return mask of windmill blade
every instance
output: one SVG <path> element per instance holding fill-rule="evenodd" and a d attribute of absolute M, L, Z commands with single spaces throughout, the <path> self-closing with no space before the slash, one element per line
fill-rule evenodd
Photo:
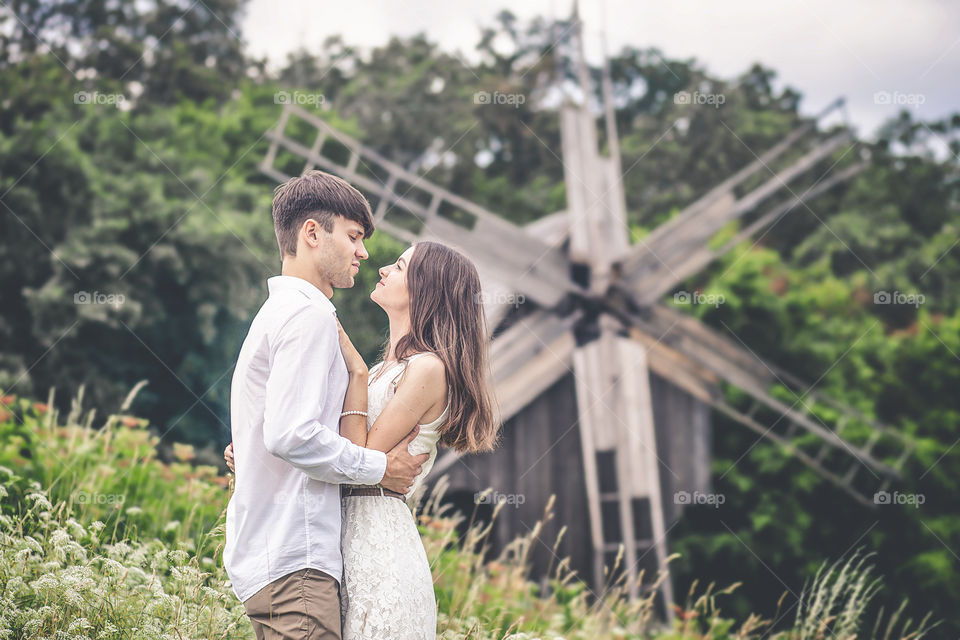
<path fill-rule="evenodd" d="M 899 478 L 906 459 L 916 444 L 895 429 L 868 419 L 852 409 L 815 391 L 779 369 L 762 361 L 741 346 L 713 331 L 695 319 L 665 306 L 657 305 L 645 316 L 636 318 L 637 324 L 630 334 L 641 343 L 654 336 L 684 357 L 693 376 L 700 376 L 707 371 L 713 379 L 724 381 L 745 392 L 753 404 L 747 412 L 730 405 L 719 387 L 708 397 L 697 396 L 764 437 L 778 443 L 815 471 L 867 506 L 875 506 L 869 497 L 877 488 L 861 491 L 852 483 L 860 470 L 867 469 L 884 483 L 881 490 L 894 478 Z M 809 397 L 800 407 L 814 400 L 835 408 L 842 415 L 839 426 L 831 428 L 803 410 L 787 404 L 771 395 L 767 389 L 778 383 L 786 385 L 804 398 Z M 796 433 L 812 434 L 821 447 L 816 455 L 806 452 L 794 443 Z M 843 435 L 844 427 L 857 423 L 871 433 L 864 443 L 858 444 Z M 879 444 L 887 451 L 901 453 L 891 465 L 879 459 L 872 451 Z M 774 425 L 765 427 L 753 416 L 761 409 L 773 418 Z M 773 430 L 782 423 L 780 431 Z"/>
<path fill-rule="evenodd" d="M 636 303 L 643 306 L 651 305 L 686 279 L 700 272 L 710 264 L 730 251 L 742 242 L 795 208 L 802 202 L 808 202 L 828 191 L 835 186 L 850 179 L 861 172 L 868 164 L 864 162 L 855 164 L 829 177 L 802 194 L 793 196 L 774 206 L 718 248 L 712 248 L 707 244 L 680 257 L 679 261 L 668 269 L 660 262 L 647 271 L 644 278 L 642 268 L 635 273 L 636 277 L 630 280 Z M 735 213 L 734 207 L 730 207 L 726 213 L 731 214 Z"/>
<path fill-rule="evenodd" d="M 558 249 L 551 247 L 489 211 L 406 170 L 354 139 L 328 125 L 324 120 L 296 105 L 287 103 L 276 126 L 265 134 L 271 143 L 260 170 L 278 181 L 286 181 L 290 176 L 274 165 L 281 149 L 305 160 L 304 171 L 317 167 L 340 176 L 364 191 L 375 208 L 374 217 L 378 226 L 394 237 L 409 242 L 431 238 L 457 247 L 473 259 L 482 275 L 491 280 L 510 283 L 515 290 L 544 307 L 554 307 L 569 293 L 581 289 L 568 278 L 570 267 L 567 257 Z M 313 143 L 309 148 L 286 136 L 285 131 L 290 120 L 294 116 L 318 130 Z M 334 158 L 345 153 L 347 158 Z"/>
<path fill-rule="evenodd" d="M 514 288 L 497 281 L 481 276 L 485 311 L 490 329 L 495 330 L 510 311 L 525 303 L 525 297 L 522 293 L 518 293 Z M 538 239 L 550 247 L 562 251 L 562 246 L 569 236 L 569 219 L 566 211 L 560 211 L 540 218 L 524 226 L 523 230 L 532 237 Z"/>
<path fill-rule="evenodd" d="M 651 284 L 656 284 L 655 288 L 668 290 L 680 282 L 684 264 L 699 252 L 709 251 L 709 239 L 728 223 L 755 209 L 758 204 L 780 190 L 798 176 L 808 171 L 818 162 L 852 140 L 852 134 L 847 130 L 821 143 L 746 195 L 735 200 L 731 190 L 714 198 L 706 205 L 695 203 L 675 217 L 679 222 L 673 226 L 673 231 L 666 235 L 660 232 L 668 223 L 646 238 L 623 266 L 623 283 L 640 297 L 639 304 L 648 304 L 660 297 L 650 292 Z"/>
<path fill-rule="evenodd" d="M 604 567 L 612 568 L 614 558 L 623 550 L 623 570 L 629 597 L 636 598 L 641 585 L 637 584 L 640 563 L 653 551 L 648 564 L 657 569 L 666 569 L 667 545 L 660 481 L 660 460 L 657 447 L 645 347 L 615 334 L 616 324 L 609 316 L 600 316 L 600 336 L 576 348 L 573 355 L 575 385 L 594 562 L 593 583 L 598 587 L 605 584 Z M 671 618 L 672 587 L 668 573 L 660 584 L 667 618 Z"/>
<path fill-rule="evenodd" d="M 521 318 L 493 340 L 490 351 L 496 397 L 500 410 L 500 420 L 506 422 L 559 379 L 569 372 L 574 344 L 572 328 L 582 315 L 578 312 L 564 318 L 541 309 L 525 318 Z"/>
<path fill-rule="evenodd" d="M 817 122 L 834 110 L 843 106 L 844 101 L 842 98 L 835 101 L 812 119 L 799 126 L 778 143 L 755 160 L 713 188 L 698 200 L 686 208 L 679 214 L 658 227 L 644 239 L 647 244 L 657 245 L 665 238 L 674 236 L 684 228 L 691 231 L 689 221 L 700 215 L 704 210 L 718 205 L 718 201 L 730 198 L 735 188 L 755 174 L 768 166 L 809 132 L 815 128 Z M 633 249 L 623 263 L 625 271 L 630 272 L 636 264 L 649 251 L 642 245 Z"/>

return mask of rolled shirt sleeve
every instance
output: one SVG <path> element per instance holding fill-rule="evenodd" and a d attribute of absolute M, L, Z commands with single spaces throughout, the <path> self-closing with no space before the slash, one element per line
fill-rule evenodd
<path fill-rule="evenodd" d="M 360 447 L 338 433 L 339 424 L 324 425 L 320 417 L 325 413 L 330 414 L 330 408 L 324 406 L 332 363 L 340 356 L 338 330 L 335 317 L 310 304 L 297 311 L 281 328 L 270 346 L 271 362 L 265 393 L 263 435 L 265 449 L 272 455 L 284 460 L 314 479 L 333 484 L 349 483 L 376 484 L 382 480 L 386 467 L 386 455 L 382 452 Z M 336 407 L 335 415 L 339 416 L 341 407 Z"/>

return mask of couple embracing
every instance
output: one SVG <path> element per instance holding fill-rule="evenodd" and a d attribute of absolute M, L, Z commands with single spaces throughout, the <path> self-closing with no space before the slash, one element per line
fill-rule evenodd
<path fill-rule="evenodd" d="M 237 478 L 227 511 L 224 565 L 259 639 L 411 639 L 435 638 L 436 608 L 430 567 L 408 503 L 433 465 L 439 444 L 463 453 L 490 450 L 498 439 L 487 375 L 487 338 L 477 270 L 462 254 L 440 243 L 418 242 L 380 271 L 381 279 L 369 296 L 389 317 L 389 338 L 380 361 L 369 370 L 338 322 L 331 299 L 334 288 L 350 288 L 367 254 L 363 242 L 375 231 L 369 203 L 343 179 L 313 170 L 278 186 L 273 203 L 273 221 L 282 259 L 282 275 L 268 279 L 269 296 L 254 319 L 240 351 L 231 386 L 231 442 L 224 455 Z"/>

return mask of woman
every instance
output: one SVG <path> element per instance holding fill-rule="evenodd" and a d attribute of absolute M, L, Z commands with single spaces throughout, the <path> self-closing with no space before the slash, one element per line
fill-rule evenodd
<path fill-rule="evenodd" d="M 342 547 L 344 570 L 341 601 L 344 640 L 367 638 L 415 639 L 435 637 L 436 607 L 429 564 L 407 501 L 417 491 L 435 461 L 438 443 L 464 453 L 491 450 L 498 436 L 487 383 L 486 334 L 478 273 L 472 263 L 460 253 L 437 242 L 420 242 L 407 249 L 394 264 L 380 268 L 381 279 L 369 296 L 388 314 L 389 336 L 380 362 L 367 371 L 364 361 L 341 328 L 341 350 L 351 375 L 340 424 L 340 433 L 361 446 L 388 452 L 419 423 L 421 430 L 409 446 L 410 452 L 431 454 L 406 496 L 377 487 L 342 486 Z"/>

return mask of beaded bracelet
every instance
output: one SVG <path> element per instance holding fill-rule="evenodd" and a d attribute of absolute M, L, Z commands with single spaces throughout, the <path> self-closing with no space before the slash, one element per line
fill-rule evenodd
<path fill-rule="evenodd" d="M 350 411 L 345 411 L 340 414 L 341 418 L 348 415 L 360 415 L 367 418 L 367 412 L 358 410 L 352 410 Z"/>

